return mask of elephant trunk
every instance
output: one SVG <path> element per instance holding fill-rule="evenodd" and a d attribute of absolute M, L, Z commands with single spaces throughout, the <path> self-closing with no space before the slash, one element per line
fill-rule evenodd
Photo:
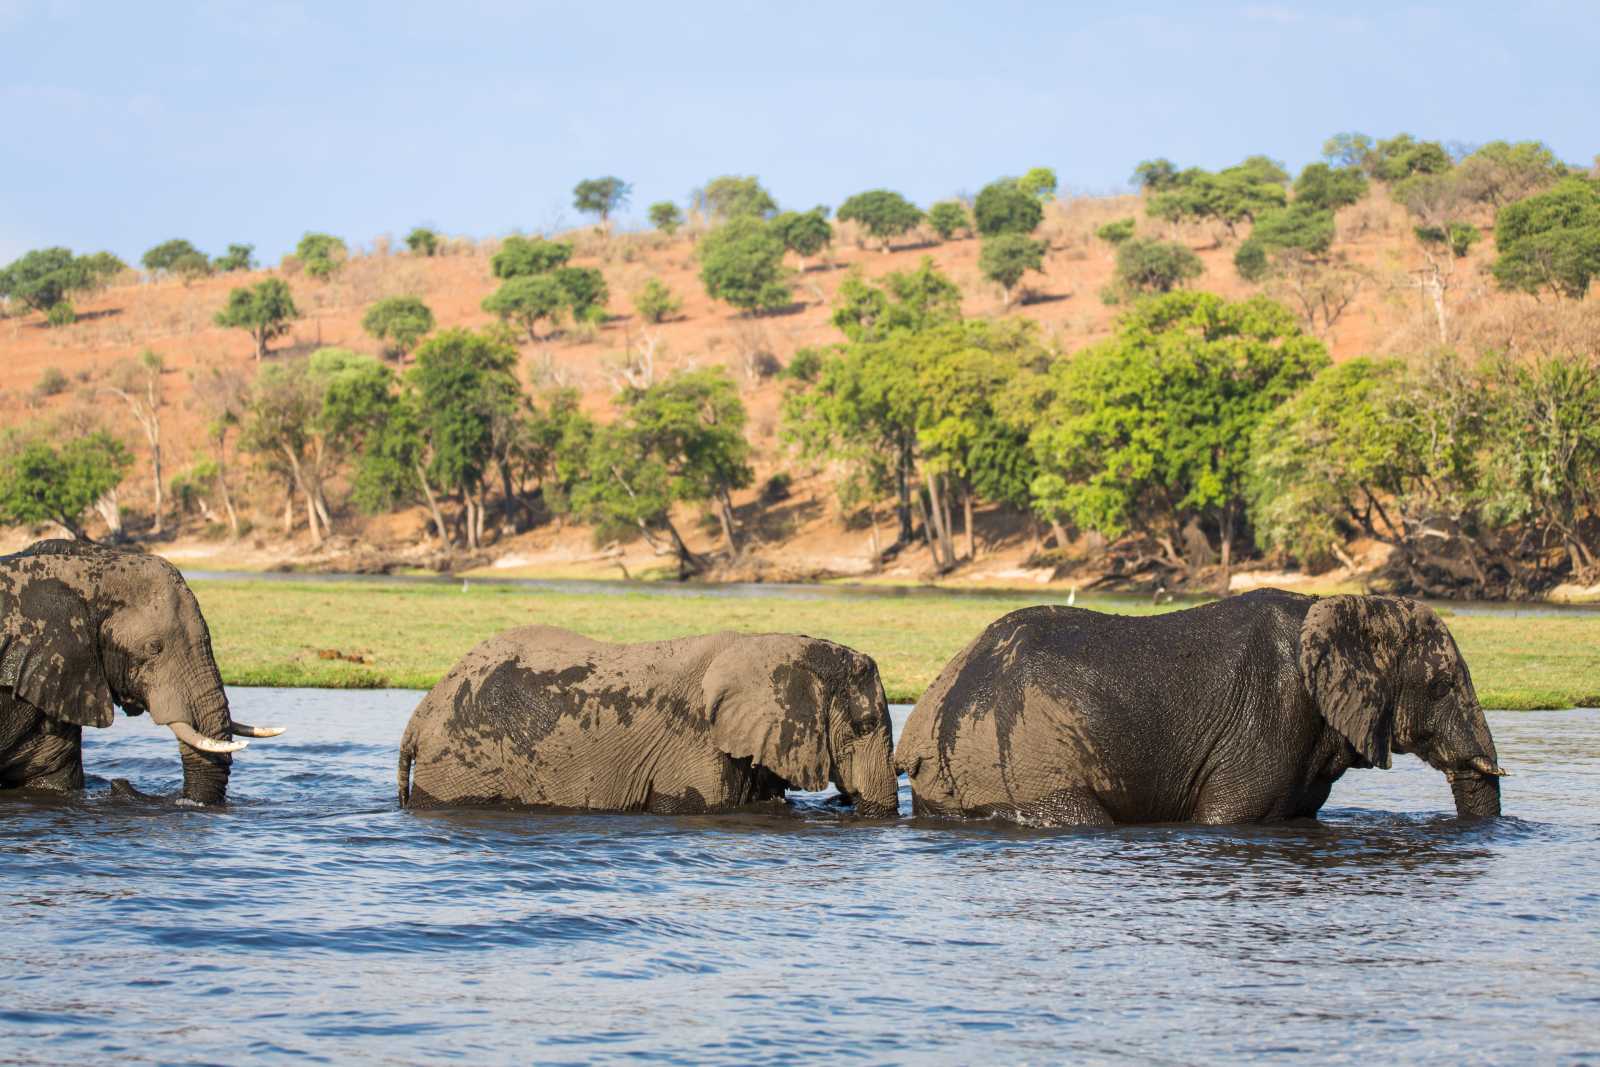
<path fill-rule="evenodd" d="M 1426 757 L 1429 763 L 1444 772 L 1450 783 L 1458 814 L 1462 818 L 1492 818 L 1501 815 L 1499 779 L 1507 773 L 1499 767 L 1496 748 L 1483 711 L 1474 698 L 1467 705 L 1469 710 L 1462 716 L 1450 718 Z"/>
<path fill-rule="evenodd" d="M 870 818 L 891 818 L 898 815 L 898 779 L 894 769 L 886 730 L 859 740 L 835 784 L 850 798 L 858 815 Z"/>
<path fill-rule="evenodd" d="M 1500 816 L 1501 812 L 1499 776 L 1491 774 L 1462 773 L 1451 776 L 1450 783 L 1459 818 L 1494 818 Z"/>
<path fill-rule="evenodd" d="M 212 665 L 209 670 L 198 672 L 198 679 L 185 688 L 188 692 L 178 709 L 152 709 L 152 718 L 170 727 L 178 738 L 184 777 L 183 798 L 197 803 L 210 805 L 224 803 L 232 762 L 231 749 L 239 744 L 233 741 L 233 728 L 227 696 L 216 668 Z"/>

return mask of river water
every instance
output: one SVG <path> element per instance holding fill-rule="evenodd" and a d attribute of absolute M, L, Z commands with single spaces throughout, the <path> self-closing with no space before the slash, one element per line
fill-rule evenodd
<path fill-rule="evenodd" d="M 1491 714 L 1507 779 L 1504 819 L 1470 826 L 1454 822 L 1444 780 L 1414 760 L 1344 777 L 1318 823 L 1274 828 L 1145 827 L 1073 833 L 896 822 L 851 825 L 813 796 L 798 797 L 794 816 L 671 818 L 398 811 L 393 800 L 397 737 L 419 693 L 234 690 L 239 719 L 292 727 L 237 757 L 231 806 L 218 812 L 112 795 L 108 779 L 125 776 L 145 790 L 176 790 L 179 766 L 171 736 L 138 718 L 88 738 L 89 793 L 66 802 L 1 795 L 0 1062 L 682 1062 L 1223 1062 L 1246 1058 L 1323 1063 L 1383 1058 L 1445 1064 L 1600 1060 L 1600 711 Z"/>

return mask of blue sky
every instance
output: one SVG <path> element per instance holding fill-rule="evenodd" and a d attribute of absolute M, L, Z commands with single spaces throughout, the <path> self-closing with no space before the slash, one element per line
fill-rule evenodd
<path fill-rule="evenodd" d="M 197 4 L 0 0 L 0 264 L 31 247 L 109 248 L 132 262 L 154 242 L 182 235 L 211 253 L 245 240 L 272 262 L 308 229 L 332 231 L 357 245 L 425 222 L 449 233 L 482 236 L 576 225 L 570 189 L 582 177 L 614 173 L 634 183 L 633 219 L 654 199 L 679 199 L 718 173 L 757 173 L 784 206 L 834 205 L 860 189 L 888 185 L 924 204 L 1035 165 L 1054 166 L 1067 190 L 1119 190 L 1138 161 L 1156 155 L 1214 168 L 1260 151 L 1297 167 L 1315 158 L 1326 135 L 1351 128 L 1383 136 L 1401 129 L 1441 140 L 1543 139 L 1568 161 L 1588 162 L 1600 149 L 1600 11 L 1593 0 L 1415 6 L 1373 3 L 913 3 L 632 4 L 290 2 L 278 0 Z"/>

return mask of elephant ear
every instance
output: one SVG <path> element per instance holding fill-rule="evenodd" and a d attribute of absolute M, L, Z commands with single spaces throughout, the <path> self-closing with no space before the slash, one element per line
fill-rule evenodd
<path fill-rule="evenodd" d="M 815 655 L 814 639 L 784 635 L 763 635 L 738 639 L 712 659 L 703 677 L 703 690 L 715 745 L 732 758 L 747 758 L 783 778 L 793 788 L 815 791 L 826 787 L 832 767 L 825 720 L 829 695 L 823 679 L 805 663 Z"/>
<path fill-rule="evenodd" d="M 21 589 L 10 605 L 16 623 L 0 634 L 0 687 L 10 688 L 14 695 L 54 719 L 82 726 L 109 727 L 114 719 L 114 706 L 110 687 L 101 662 L 97 627 L 84 601 L 64 584 L 48 579 L 36 579 Z"/>
<path fill-rule="evenodd" d="M 1298 659 L 1304 683 L 1325 719 L 1372 765 L 1386 769 L 1391 766 L 1391 749 L 1398 692 L 1393 666 L 1405 634 L 1401 613 L 1392 601 L 1378 597 L 1338 596 L 1318 600 L 1307 613 L 1301 628 Z"/>

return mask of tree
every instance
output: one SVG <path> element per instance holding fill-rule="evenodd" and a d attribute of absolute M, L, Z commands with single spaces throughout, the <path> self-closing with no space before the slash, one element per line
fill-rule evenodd
<path fill-rule="evenodd" d="M 230 243 L 226 253 L 216 259 L 212 265 L 218 273 L 227 273 L 248 271 L 257 266 L 253 257 L 254 244 Z"/>
<path fill-rule="evenodd" d="M 782 261 L 784 252 L 783 240 L 760 218 L 742 214 L 708 232 L 698 245 L 697 254 L 701 262 L 700 275 L 708 294 L 746 312 L 773 310 L 787 305 L 791 298 Z"/>
<path fill-rule="evenodd" d="M 607 225 L 610 216 L 617 208 L 626 204 L 631 196 L 631 185 L 614 176 L 582 180 L 574 188 L 574 205 L 580 212 L 597 215 L 602 226 Z"/>
<path fill-rule="evenodd" d="M 682 302 L 660 279 L 650 278 L 634 297 L 634 306 L 636 311 L 644 321 L 654 324 L 660 323 L 674 316 L 681 310 Z"/>
<path fill-rule="evenodd" d="M 956 200 L 949 200 L 933 203 L 928 214 L 928 222 L 942 240 L 950 241 L 958 230 L 965 229 L 970 232 L 973 225 L 969 212 L 961 202 Z"/>
<path fill-rule="evenodd" d="M 1050 367 L 1051 397 L 1030 439 L 1040 472 L 1033 486 L 1036 508 L 1043 513 L 1069 515 L 1079 526 L 1115 538 L 1132 529 L 1150 532 L 1172 567 L 1189 568 L 1176 546 L 1186 520 L 1199 520 L 1217 532 L 1222 565 L 1219 589 L 1228 583 L 1234 543 L 1241 534 L 1253 433 L 1262 420 L 1329 362 L 1323 344 L 1301 333 L 1286 308 L 1260 297 L 1232 304 L 1208 293 L 1172 293 L 1138 304 L 1120 320 L 1117 336 Z"/>
<path fill-rule="evenodd" d="M 1269 274 L 1278 258 L 1286 254 L 1302 258 L 1325 256 L 1332 244 L 1336 233 L 1333 211 L 1299 201 L 1287 207 L 1261 215 L 1252 232 L 1235 253 L 1234 262 L 1241 276 L 1251 281 L 1261 281 Z"/>
<path fill-rule="evenodd" d="M 12 525 L 54 521 L 63 527 L 74 539 L 89 540 L 83 526 L 83 513 L 117 489 L 133 460 L 119 440 L 99 430 L 70 438 L 58 446 L 41 439 L 31 440 L 12 438 L 0 456 L 0 523 Z"/>
<path fill-rule="evenodd" d="M 505 239 L 501 247 L 491 258 L 491 269 L 494 277 L 504 279 L 545 274 L 565 265 L 572 255 L 573 247 L 570 243 L 549 241 L 541 237 L 525 238 L 514 235 Z"/>
<path fill-rule="evenodd" d="M 164 401 L 161 378 L 165 368 L 163 359 L 151 349 L 144 349 L 137 361 L 125 361 L 113 369 L 110 381 L 105 390 L 125 403 L 145 436 L 150 450 L 154 516 L 153 533 L 161 535 L 164 525 L 161 424 L 160 411 Z"/>
<path fill-rule="evenodd" d="M 202 255 L 189 241 L 182 239 L 173 239 L 154 246 L 143 255 L 141 262 L 145 269 L 153 274 L 164 274 L 173 272 L 175 266 L 181 258 Z"/>
<path fill-rule="evenodd" d="M 402 360 L 435 325 L 435 318 L 430 308 L 419 298 L 412 296 L 398 296 L 383 299 L 372 305 L 363 316 L 362 323 L 364 331 L 384 345 L 385 354 Z"/>
<path fill-rule="evenodd" d="M 70 293 L 88 288 L 95 282 L 96 272 L 88 258 L 74 256 L 69 249 L 61 246 L 27 252 L 0 272 L 0 297 L 19 301 L 29 308 L 47 313 L 57 306 L 65 303 Z"/>
<path fill-rule="evenodd" d="M 1037 198 L 1022 190 L 1015 179 L 1005 178 L 990 183 L 980 191 L 974 203 L 974 214 L 978 231 L 982 236 L 989 237 L 1007 233 L 1028 234 L 1037 228 L 1043 217 L 1042 208 Z"/>
<path fill-rule="evenodd" d="M 833 229 L 827 220 L 828 208 L 819 206 L 807 212 L 784 212 L 774 216 L 769 225 L 782 241 L 786 250 L 796 253 L 800 257 L 803 271 L 806 260 L 818 254 L 833 241 Z"/>
<path fill-rule="evenodd" d="M 659 230 L 669 235 L 674 234 L 683 222 L 683 214 L 677 204 L 671 201 L 659 201 L 650 205 L 648 212 L 649 222 Z"/>
<path fill-rule="evenodd" d="M 911 230 L 921 222 L 924 213 L 898 193 L 883 188 L 855 194 L 840 206 L 836 216 L 842 221 L 856 222 L 863 226 L 869 235 L 879 240 L 883 251 L 890 251 L 890 240 Z"/>
<path fill-rule="evenodd" d="M 1368 185 L 1365 175 L 1359 169 L 1335 169 L 1324 163 L 1311 163 L 1304 168 L 1294 184 L 1295 204 L 1330 211 L 1356 203 L 1367 195 Z"/>
<path fill-rule="evenodd" d="M 284 534 L 292 531 L 295 493 L 303 500 L 307 526 L 314 544 L 320 545 L 331 528 L 331 510 L 326 501 L 325 482 L 336 466 L 335 440 L 320 420 L 326 384 L 313 372 L 309 358 L 264 367 L 255 381 L 241 439 L 241 449 L 256 455 L 264 467 L 286 482 Z M 353 353 L 325 348 L 314 355 L 327 359 L 326 352 L 341 362 Z"/>
<path fill-rule="evenodd" d="M 1017 179 L 1019 189 L 1045 203 L 1053 199 L 1058 187 L 1057 178 L 1053 169 L 1046 167 L 1035 167 L 1026 172 L 1021 178 Z"/>
<path fill-rule="evenodd" d="M 218 326 L 246 329 L 256 341 L 256 359 L 259 363 L 266 355 L 271 340 L 288 332 L 291 322 L 299 315 L 287 283 L 280 278 L 267 278 L 248 288 L 236 288 L 230 291 L 227 303 L 214 319 Z"/>
<path fill-rule="evenodd" d="M 1354 132 L 1338 133 L 1327 140 L 1323 145 L 1322 154 L 1328 162 L 1342 169 L 1353 169 L 1371 173 L 1370 162 L 1374 148 L 1374 142 L 1368 135 Z"/>
<path fill-rule="evenodd" d="M 1150 239 L 1131 238 L 1118 245 L 1115 270 L 1116 284 L 1123 293 L 1166 293 L 1203 273 L 1204 268 L 1198 256 L 1182 245 Z"/>
<path fill-rule="evenodd" d="M 211 275 L 214 271 L 213 265 L 205 254 L 198 252 L 191 252 L 181 256 L 172 262 L 170 272 L 180 277 L 184 285 L 187 286 L 200 279 Z"/>
<path fill-rule="evenodd" d="M 1284 205 L 1288 201 L 1284 186 L 1289 178 L 1281 166 L 1263 156 L 1255 156 L 1214 174 L 1192 167 L 1174 176 L 1147 198 L 1146 209 L 1150 216 L 1176 223 L 1186 220 L 1215 221 L 1224 229 L 1216 235 L 1218 244 L 1235 235 L 1238 224 Z"/>
<path fill-rule="evenodd" d="M 1544 290 L 1573 299 L 1581 299 L 1587 294 L 1593 277 L 1600 272 L 1600 184 L 1579 177 L 1565 178 L 1549 190 L 1505 206 L 1497 213 L 1495 230 L 1498 255 L 1491 269 L 1499 285 L 1505 289 L 1534 293 Z"/>
<path fill-rule="evenodd" d="M 1409 133 L 1401 133 L 1390 139 L 1378 141 L 1367 160 L 1368 172 L 1381 181 L 1397 182 L 1416 174 L 1439 174 L 1451 170 L 1453 163 L 1449 154 L 1438 142 L 1428 141 L 1419 142 Z"/>
<path fill-rule="evenodd" d="M 439 234 L 431 228 L 418 226 L 412 229 L 404 240 L 411 254 L 430 258 L 438 255 L 442 243 Z"/>
<path fill-rule="evenodd" d="M 1568 170 L 1543 143 L 1530 141 L 1513 144 L 1498 140 L 1484 145 L 1460 162 L 1455 172 L 1466 199 L 1499 208 L 1547 189 L 1568 174 Z"/>
<path fill-rule="evenodd" d="M 831 322 L 851 341 L 879 340 L 896 331 L 921 331 L 938 324 L 961 319 L 961 290 L 949 278 L 937 270 L 931 257 L 923 256 L 916 270 L 892 272 L 881 279 L 881 286 L 873 286 L 864 279 L 858 270 L 852 270 L 838 288 Z"/>
<path fill-rule="evenodd" d="M 983 243 L 978 266 L 984 276 L 1000 285 L 1004 292 L 1004 307 L 1010 307 L 1013 293 L 1027 271 L 1042 271 L 1046 243 L 1021 234 L 1003 234 L 986 239 Z"/>
<path fill-rule="evenodd" d="M 571 298 L 566 290 L 556 278 L 548 274 L 511 276 L 493 293 L 484 299 L 481 306 L 484 310 L 496 315 L 503 321 L 514 322 L 525 329 L 531 342 L 538 341 L 537 324 L 542 319 L 550 319 L 553 324 L 570 305 Z"/>
<path fill-rule="evenodd" d="M 339 270 L 347 255 L 347 247 L 341 238 L 324 233 L 307 232 L 297 244 L 295 255 L 309 275 L 320 280 L 328 280 Z"/>
<path fill-rule="evenodd" d="M 212 462 L 218 491 L 227 515 L 231 537 L 236 540 L 241 534 L 240 522 L 233 501 L 228 476 L 227 442 L 230 435 L 241 423 L 249 408 L 249 384 L 241 373 L 232 367 L 211 367 L 208 373 L 193 378 L 193 399 L 206 423 L 207 438 L 212 450 Z"/>
<path fill-rule="evenodd" d="M 1130 216 L 1109 222 L 1096 229 L 1095 235 L 1113 245 L 1118 246 L 1133 237 L 1136 231 L 1136 220 Z"/>
<path fill-rule="evenodd" d="M 609 298 L 609 291 L 602 272 L 596 268 L 568 267 L 557 268 L 553 276 L 565 295 L 567 304 L 576 321 L 603 321 L 605 317 L 605 306 Z"/>
<path fill-rule="evenodd" d="M 1133 181 L 1146 193 L 1158 192 L 1173 186 L 1180 172 L 1173 162 L 1165 158 L 1159 158 L 1141 162 L 1134 170 Z"/>
<path fill-rule="evenodd" d="M 709 182 L 699 194 L 699 199 L 708 215 L 717 220 L 727 221 L 742 217 L 767 218 L 777 211 L 777 204 L 755 177 L 722 176 Z"/>

